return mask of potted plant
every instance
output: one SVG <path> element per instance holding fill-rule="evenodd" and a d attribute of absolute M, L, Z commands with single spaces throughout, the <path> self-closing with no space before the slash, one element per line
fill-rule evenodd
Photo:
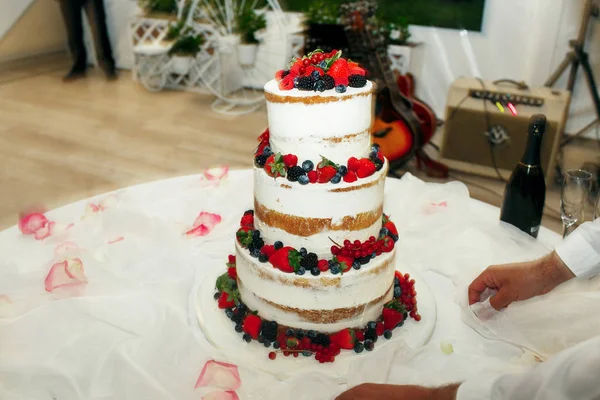
<path fill-rule="evenodd" d="M 176 14 L 178 9 L 177 0 L 137 0 L 140 7 L 144 12 L 145 15 L 149 16 L 168 17 L 172 16 Z"/>
<path fill-rule="evenodd" d="M 408 22 L 403 16 L 395 20 L 390 22 L 380 19 L 380 31 L 385 39 L 387 46 L 388 54 L 392 62 L 392 66 L 402 74 L 409 72 L 413 50 L 416 46 L 416 44 L 409 41 L 411 35 Z"/>
<path fill-rule="evenodd" d="M 266 18 L 264 13 L 258 13 L 253 9 L 247 6 L 239 15 L 237 19 L 237 32 L 240 36 L 240 42 L 237 46 L 238 59 L 241 65 L 253 65 L 256 59 L 256 55 L 259 41 L 256 36 L 256 33 L 266 28 Z"/>
<path fill-rule="evenodd" d="M 173 42 L 168 53 L 171 58 L 171 69 L 173 73 L 183 75 L 187 74 L 198 52 L 200 51 L 203 44 L 203 36 L 196 34 L 190 27 L 184 27 L 183 22 L 179 22 L 171 25 L 165 37 L 166 41 L 173 41 Z"/>

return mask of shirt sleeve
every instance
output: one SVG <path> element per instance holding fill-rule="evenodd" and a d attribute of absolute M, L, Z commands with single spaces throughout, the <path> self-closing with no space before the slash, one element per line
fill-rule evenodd
<path fill-rule="evenodd" d="M 577 400 L 600 399 L 600 385 L 598 385 L 598 371 L 600 371 L 600 335 L 560 353 L 526 373 L 504 375 L 494 379 L 484 379 L 473 382 L 467 381 L 460 386 L 457 395 L 457 400 L 556 400 L 562 399 Z"/>
<path fill-rule="evenodd" d="M 588 278 L 600 274 L 600 217 L 592 222 L 587 222 L 581 225 L 559 244 L 555 249 L 558 255 L 571 271 L 579 278 Z"/>

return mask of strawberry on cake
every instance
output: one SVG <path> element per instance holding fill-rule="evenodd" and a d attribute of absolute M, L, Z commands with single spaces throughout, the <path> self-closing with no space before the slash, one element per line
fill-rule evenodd
<path fill-rule="evenodd" d="M 366 79 L 366 71 L 359 65 L 342 57 L 341 51 L 325 52 L 318 50 L 300 59 L 294 59 L 285 70 L 278 71 L 274 79 L 265 85 L 269 127 L 260 137 L 254 160 L 254 209 L 244 212 L 237 232 L 235 255 L 228 256 L 227 271 L 217 279 L 215 299 L 232 322 L 232 326 L 246 342 L 258 341 L 268 349 L 268 357 L 274 360 L 279 352 L 286 356 L 313 356 L 321 363 L 333 361 L 342 350 L 352 350 L 357 353 L 373 350 L 378 338 L 388 339 L 409 318 L 419 321 L 413 280 L 395 270 L 395 243 L 398 239 L 397 229 L 384 213 L 383 196 L 388 163 L 371 139 L 372 108 L 374 84 Z"/>

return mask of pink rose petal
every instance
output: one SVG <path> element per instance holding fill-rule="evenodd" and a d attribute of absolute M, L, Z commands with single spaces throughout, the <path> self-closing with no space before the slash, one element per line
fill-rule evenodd
<path fill-rule="evenodd" d="M 241 379 L 236 365 L 211 360 L 206 362 L 202 370 L 196 383 L 195 388 L 206 387 L 210 386 L 228 391 L 238 390 L 241 385 Z"/>
<path fill-rule="evenodd" d="M 201 212 L 194 222 L 193 228 L 187 231 L 186 234 L 189 237 L 193 237 L 206 236 L 213 230 L 216 225 L 220 223 L 222 219 L 220 215 L 212 213 L 206 212 Z"/>
<path fill-rule="evenodd" d="M 212 392 L 202 397 L 202 400 L 239 400 L 239 397 L 235 391 L 215 391 L 217 392 Z"/>
<path fill-rule="evenodd" d="M 212 229 L 205 225 L 200 225 L 186 232 L 187 237 L 197 237 L 206 236 L 210 233 Z"/>
<path fill-rule="evenodd" d="M 121 241 L 124 240 L 124 237 L 120 236 L 122 237 L 118 237 L 112 240 L 108 241 L 108 244 L 113 244 Z"/>
<path fill-rule="evenodd" d="M 217 224 L 221 222 L 222 219 L 220 215 L 212 213 L 205 212 L 201 212 L 197 218 L 196 219 L 193 225 L 195 227 L 202 225 L 206 225 L 208 227 L 213 227 Z"/>
<path fill-rule="evenodd" d="M 36 240 L 43 240 L 52 235 L 53 230 L 56 223 L 53 221 L 48 221 L 48 223 L 39 229 L 35 231 L 34 236 Z"/>
<path fill-rule="evenodd" d="M 22 233 L 26 235 L 35 234 L 39 230 L 43 228 L 48 224 L 48 220 L 44 214 L 40 213 L 30 213 L 21 215 L 19 221 L 19 228 Z"/>
<path fill-rule="evenodd" d="M 219 181 L 223 179 L 228 176 L 229 167 L 227 166 L 222 166 L 220 167 L 210 168 L 206 170 L 203 172 L 203 176 L 206 180 L 213 181 Z"/>
<path fill-rule="evenodd" d="M 52 266 L 45 280 L 45 290 L 52 293 L 56 288 L 79 286 L 87 283 L 87 279 L 84 274 L 83 265 L 80 259 L 71 259 L 56 263 Z"/>

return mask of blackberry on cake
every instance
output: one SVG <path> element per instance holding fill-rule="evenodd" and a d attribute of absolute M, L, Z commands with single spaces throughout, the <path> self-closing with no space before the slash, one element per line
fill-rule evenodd
<path fill-rule="evenodd" d="M 290 181 L 295 182 L 297 181 L 299 177 L 305 175 L 306 173 L 302 167 L 298 166 L 294 166 L 294 167 L 288 169 L 287 175 L 287 179 Z"/>
<path fill-rule="evenodd" d="M 348 79 L 349 83 L 349 86 L 355 88 L 361 88 L 365 86 L 367 82 L 367 80 L 364 76 L 355 74 L 356 75 L 350 75 Z"/>
<path fill-rule="evenodd" d="M 312 91 L 314 87 L 314 81 L 311 77 L 305 76 L 307 77 L 302 77 L 298 78 L 296 86 L 297 89 L 303 91 Z"/>
<path fill-rule="evenodd" d="M 326 74 L 321 78 L 325 85 L 325 90 L 331 90 L 335 88 L 335 82 L 334 78 L 330 75 L 328 74 Z"/>

